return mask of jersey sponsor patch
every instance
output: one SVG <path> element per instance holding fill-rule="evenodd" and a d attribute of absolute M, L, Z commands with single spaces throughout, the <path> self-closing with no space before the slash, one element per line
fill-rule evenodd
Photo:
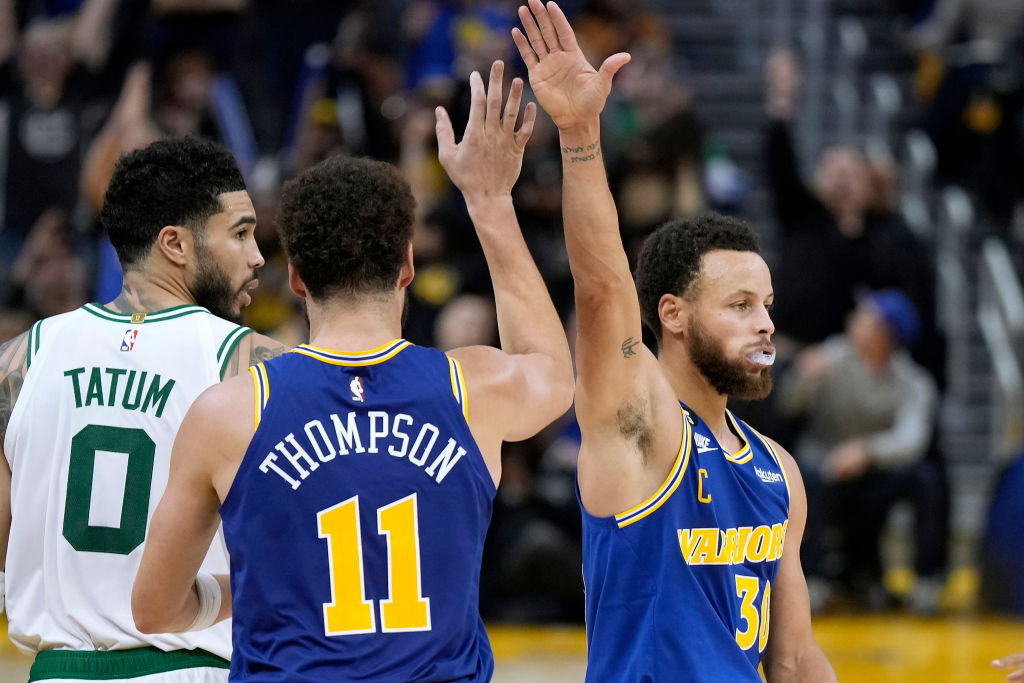
<path fill-rule="evenodd" d="M 133 350 L 138 334 L 139 330 L 135 328 L 130 328 L 125 332 L 120 349 L 123 352 L 129 352 Z"/>
<path fill-rule="evenodd" d="M 781 473 L 763 469 L 755 465 L 754 470 L 757 476 L 765 483 L 781 483 L 785 480 Z"/>

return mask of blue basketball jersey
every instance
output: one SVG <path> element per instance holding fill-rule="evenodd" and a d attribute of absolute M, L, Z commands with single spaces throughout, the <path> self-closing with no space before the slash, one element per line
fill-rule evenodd
<path fill-rule="evenodd" d="M 370 353 L 342 353 L 305 345 L 251 369 L 256 390 L 256 430 L 220 511 L 231 562 L 234 648 L 229 678 L 233 681 L 287 682 L 358 681 L 489 681 L 494 659 L 478 609 L 480 563 L 496 487 L 465 419 L 467 406 L 460 365 L 442 353 L 398 340 Z"/>
<path fill-rule="evenodd" d="M 731 427 L 745 444 L 737 453 L 725 452 L 704 422 L 684 404 L 684 429 L 680 451 L 664 484 L 642 504 L 612 517 L 596 517 L 583 510 L 583 550 L 588 646 L 587 682 L 644 682 L 759 683 L 758 665 L 769 633 L 771 589 L 783 550 L 789 511 L 789 484 L 779 459 L 769 442 L 747 425 L 727 414 Z"/>

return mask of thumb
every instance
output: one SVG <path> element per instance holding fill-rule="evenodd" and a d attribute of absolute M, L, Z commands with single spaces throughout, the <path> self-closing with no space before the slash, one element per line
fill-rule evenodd
<path fill-rule="evenodd" d="M 600 67 L 599 72 L 603 79 L 610 82 L 613 76 L 626 64 L 630 61 L 631 57 L 629 53 L 621 52 L 612 55 L 605 60 Z"/>

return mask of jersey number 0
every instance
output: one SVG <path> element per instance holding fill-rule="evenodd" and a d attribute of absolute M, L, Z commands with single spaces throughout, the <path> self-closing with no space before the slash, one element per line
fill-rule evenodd
<path fill-rule="evenodd" d="M 76 551 L 128 555 L 145 540 L 155 456 L 155 443 L 149 435 L 141 429 L 94 425 L 87 425 L 72 437 L 63 526 L 63 536 Z M 127 456 L 127 468 L 118 526 L 91 525 L 90 520 L 97 452 L 123 454 Z"/>
<path fill-rule="evenodd" d="M 363 572 L 363 541 L 360 529 L 359 497 L 355 496 L 317 513 L 319 538 L 327 539 L 332 602 L 323 604 L 326 635 L 343 636 L 376 632 L 376 616 L 372 600 L 367 600 Z M 430 600 L 422 595 L 418 521 L 417 493 L 376 509 L 378 533 L 387 538 L 389 598 L 380 600 L 381 632 L 427 631 L 431 629 Z"/>

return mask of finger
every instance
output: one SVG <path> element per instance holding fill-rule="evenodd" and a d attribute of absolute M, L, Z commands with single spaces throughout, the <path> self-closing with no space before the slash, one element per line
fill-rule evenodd
<path fill-rule="evenodd" d="M 529 7 L 523 6 L 519 7 L 518 14 L 530 44 L 539 59 L 547 55 L 549 51 L 542 36 L 535 19 Z"/>
<path fill-rule="evenodd" d="M 492 65 L 490 72 L 489 83 L 486 94 L 486 119 L 485 123 L 487 128 L 501 129 L 501 120 L 500 122 L 503 76 L 503 70 L 504 66 L 502 60 L 496 60 Z"/>
<path fill-rule="evenodd" d="M 1012 666 L 1024 665 L 1024 653 L 1014 653 L 993 661 L 992 665 L 997 668 L 1008 668 Z"/>
<path fill-rule="evenodd" d="M 541 33 L 549 52 L 554 52 L 562 50 L 558 37 L 547 10 L 541 0 L 529 0 L 529 6 L 536 20 Z"/>
<path fill-rule="evenodd" d="M 559 42 L 563 49 L 570 52 L 578 50 L 578 44 L 575 38 L 574 32 L 560 7 L 554 1 L 549 1 L 546 6 Z"/>
<path fill-rule="evenodd" d="M 469 135 L 471 131 L 481 129 L 484 123 L 485 110 L 486 105 L 483 81 L 478 71 L 474 70 L 470 76 L 471 102 L 466 132 L 462 139 L 464 139 Z"/>
<path fill-rule="evenodd" d="M 513 131 L 515 127 L 515 123 L 518 116 L 524 85 L 523 81 L 519 78 L 515 78 L 512 83 L 502 118 L 502 128 L 507 133 Z"/>
<path fill-rule="evenodd" d="M 512 37 L 528 69 L 536 65 L 539 61 L 538 57 L 532 48 L 526 36 L 517 28 L 512 28 Z"/>
<path fill-rule="evenodd" d="M 1018 682 L 1024 680 L 1024 669 L 1022 669 L 1012 673 L 1007 676 L 1007 681 Z"/>
<path fill-rule="evenodd" d="M 443 158 L 455 149 L 455 143 L 453 127 L 449 116 L 444 107 L 438 106 L 435 110 L 436 123 L 435 128 L 439 151 L 439 158 Z"/>
<path fill-rule="evenodd" d="M 599 70 L 600 75 L 609 83 L 615 74 L 626 64 L 630 61 L 631 57 L 628 53 L 621 52 L 614 54 L 606 59 L 602 64 Z"/>
<path fill-rule="evenodd" d="M 515 141 L 519 149 L 524 149 L 533 132 L 537 114 L 537 107 L 535 103 L 529 102 L 526 106 L 523 117 L 523 121 L 518 132 L 515 133 Z"/>

